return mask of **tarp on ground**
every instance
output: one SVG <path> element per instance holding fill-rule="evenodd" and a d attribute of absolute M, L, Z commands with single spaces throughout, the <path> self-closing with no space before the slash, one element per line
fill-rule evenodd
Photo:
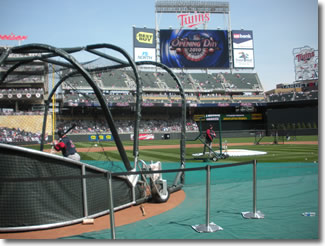
<path fill-rule="evenodd" d="M 302 239 L 319 239 L 319 233 L 318 163 L 257 163 L 257 209 L 265 215 L 265 219 L 244 219 L 240 212 L 252 211 L 252 165 L 213 169 L 211 173 L 211 188 L 210 221 L 222 227 L 224 230 L 211 233 L 199 233 L 192 229 L 192 225 L 205 224 L 206 208 L 206 201 L 205 171 L 187 172 L 184 189 L 186 197 L 183 203 L 171 210 L 159 215 L 141 221 L 116 228 L 116 239 L 123 239 L 289 239 L 293 240 Z M 111 239 L 111 230 L 101 230 L 103 231 L 91 232 L 71 237 L 67 239 Z M 310 217 L 301 216 L 303 212 L 316 212 L 316 216 Z M 187 167 L 201 166 L 206 164 L 198 163 L 187 164 Z M 165 168 L 177 168 L 177 164 L 165 164 Z"/>

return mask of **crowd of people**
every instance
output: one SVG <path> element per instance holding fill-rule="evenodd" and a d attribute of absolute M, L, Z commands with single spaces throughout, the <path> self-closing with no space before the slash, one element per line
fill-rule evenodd
<path fill-rule="evenodd" d="M 0 127 L 0 143 L 14 143 L 31 142 L 35 142 L 40 143 L 40 141 L 41 133 L 34 133 L 20 129 L 21 128 L 16 128 Z M 45 140 L 49 139 L 48 138 L 46 135 Z"/>
<path fill-rule="evenodd" d="M 65 131 L 69 128 L 72 123 L 77 124 L 69 134 L 91 134 L 106 133 L 110 134 L 111 132 L 107 123 L 103 120 L 78 120 L 74 121 L 70 120 L 57 120 L 57 126 Z M 31 132 L 18 128 L 0 127 L 0 143 L 14 143 L 33 142 L 40 143 L 41 133 L 39 132 L 35 133 Z M 139 133 L 162 133 L 181 132 L 181 126 L 180 119 L 176 119 L 172 120 L 140 120 Z M 119 134 L 132 134 L 134 131 L 134 121 L 126 120 L 116 120 L 115 125 Z M 192 120 L 187 120 L 186 125 L 186 131 L 199 131 L 197 124 Z M 47 140 L 48 138 L 47 134 L 45 140 Z"/>
<path fill-rule="evenodd" d="M 141 120 L 140 122 L 139 129 L 140 133 L 147 133 L 170 132 L 181 132 L 181 119 L 170 119 L 168 120 Z M 77 120 L 72 122 L 76 124 L 76 127 L 70 132 L 73 134 L 106 133 L 110 133 L 110 130 L 107 124 L 104 120 Z M 115 125 L 117 129 L 119 134 L 128 133 L 133 133 L 134 129 L 134 121 L 126 120 L 116 120 Z M 198 131 L 197 125 L 192 119 L 188 119 L 186 123 L 186 131 Z M 71 120 L 58 120 L 57 125 L 65 130 L 68 128 L 71 123 Z"/>

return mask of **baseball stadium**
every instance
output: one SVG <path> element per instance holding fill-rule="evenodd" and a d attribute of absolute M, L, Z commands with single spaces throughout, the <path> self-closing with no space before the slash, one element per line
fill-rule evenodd
<path fill-rule="evenodd" d="M 128 54 L 122 47 L 109 43 L 100 43 L 64 48 L 41 43 L 34 43 L 0 48 L 0 238 L 5 239 L 242 239 L 318 240 L 319 235 L 318 72 L 318 51 L 308 46 L 292 47 L 296 81 L 290 84 L 279 84 L 273 91 L 265 91 L 255 68 L 253 30 L 232 30 L 229 3 L 209 1 L 171 1 L 157 0 L 155 4 L 156 28 L 133 28 L 133 55 Z M 179 29 L 161 28 L 157 19 L 164 14 L 177 15 L 181 25 Z M 206 28 L 213 15 L 222 15 L 226 22 L 225 28 Z M 79 159 L 71 158 L 69 147 Z M 78 57 L 88 57 L 87 61 L 80 61 Z"/>

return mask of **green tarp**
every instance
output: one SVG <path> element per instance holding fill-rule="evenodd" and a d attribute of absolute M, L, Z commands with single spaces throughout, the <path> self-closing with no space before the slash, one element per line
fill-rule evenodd
<path fill-rule="evenodd" d="M 319 239 L 318 182 L 318 163 L 257 163 L 257 209 L 264 213 L 265 219 L 244 219 L 240 212 L 252 211 L 253 207 L 252 182 L 252 165 L 241 166 L 211 170 L 211 180 L 210 221 L 222 227 L 224 230 L 211 233 L 199 233 L 192 229 L 191 225 L 205 224 L 206 212 L 206 186 L 205 182 L 206 176 L 205 171 L 186 172 L 186 183 L 183 189 L 186 193 L 186 197 L 183 203 L 171 210 L 159 215 L 141 221 L 116 228 L 116 239 L 123 239 L 292 239 Z M 101 231 L 91 232 L 71 237 L 67 239 L 111 239 L 110 229 Z M 316 212 L 316 216 L 310 217 L 301 216 L 303 212 Z M 164 168 L 177 168 L 178 164 L 171 164 L 164 164 Z M 186 166 L 191 167 L 206 165 L 201 163 L 191 163 Z"/>

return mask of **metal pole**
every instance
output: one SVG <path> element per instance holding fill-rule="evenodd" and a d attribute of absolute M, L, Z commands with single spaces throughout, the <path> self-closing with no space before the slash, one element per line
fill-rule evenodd
<path fill-rule="evenodd" d="M 207 165 L 206 168 L 207 168 L 206 177 L 206 224 L 195 225 L 191 227 L 196 231 L 202 233 L 200 232 L 204 232 L 209 233 L 221 230 L 223 230 L 223 228 L 219 226 L 212 222 L 210 223 L 209 219 L 210 215 L 210 183 L 211 169 L 210 165 Z"/>
<path fill-rule="evenodd" d="M 54 140 L 56 125 L 56 117 L 55 110 L 56 106 L 55 105 L 56 101 L 56 97 L 54 92 L 52 99 L 52 132 L 53 140 L 51 141 L 55 141 Z M 53 63 L 52 65 L 52 89 L 53 91 L 55 80 L 55 67 Z"/>
<path fill-rule="evenodd" d="M 253 213 L 256 214 L 256 160 L 257 159 L 253 160 Z"/>
<path fill-rule="evenodd" d="M 82 187 L 83 197 L 84 217 L 88 217 L 88 210 L 87 197 L 86 180 L 85 178 L 82 178 Z M 82 165 L 82 173 L 83 177 L 85 174 L 86 176 L 85 165 Z"/>
<path fill-rule="evenodd" d="M 220 152 L 220 156 L 222 156 L 222 127 L 221 120 L 221 116 L 220 114 L 219 121 L 219 142 Z"/>
<path fill-rule="evenodd" d="M 211 170 L 210 165 L 207 165 L 206 180 L 206 225 L 208 226 L 210 222 L 209 223 L 210 211 L 210 182 L 211 184 L 210 178 Z"/>
<path fill-rule="evenodd" d="M 112 178 L 111 173 L 107 172 L 108 186 L 109 205 L 110 217 L 111 235 L 113 240 L 115 240 L 116 239 L 115 234 L 115 226 L 114 209 L 113 203 L 112 186 Z"/>
<path fill-rule="evenodd" d="M 249 219 L 262 219 L 264 218 L 264 214 L 260 211 L 257 211 L 256 206 L 256 201 L 257 197 L 256 192 L 256 182 L 257 184 L 256 177 L 256 172 L 257 161 L 255 160 L 253 160 L 253 211 L 251 212 L 243 212 L 241 213 L 244 218 Z"/>

